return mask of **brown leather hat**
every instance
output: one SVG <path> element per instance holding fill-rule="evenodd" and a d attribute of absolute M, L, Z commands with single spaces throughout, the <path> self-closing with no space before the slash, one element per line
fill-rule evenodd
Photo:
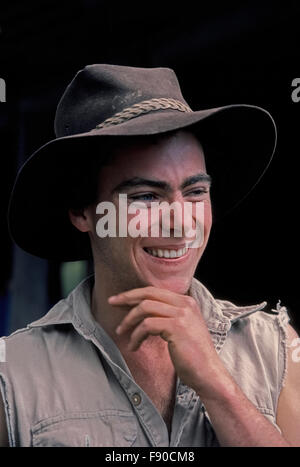
<path fill-rule="evenodd" d="M 241 104 L 196 111 L 192 111 L 183 97 L 174 71 L 167 68 L 142 68 L 97 64 L 88 66 L 78 72 L 67 88 L 58 105 L 55 120 L 56 138 L 38 149 L 26 162 L 18 173 L 11 197 L 8 214 L 9 229 L 13 239 L 25 251 L 44 258 L 65 261 L 84 259 L 90 255 L 89 239 L 87 234 L 80 233 L 69 221 L 66 203 L 67 193 L 74 182 L 70 176 L 70 168 L 79 161 L 82 167 L 89 163 L 89 155 L 96 143 L 98 158 L 106 155 L 100 148 L 131 137 L 161 134 L 184 128 L 193 131 L 204 144 L 208 172 L 214 177 L 212 194 L 214 210 L 218 219 L 242 201 L 263 175 L 273 156 L 276 144 L 276 126 L 270 114 L 260 107 Z"/>

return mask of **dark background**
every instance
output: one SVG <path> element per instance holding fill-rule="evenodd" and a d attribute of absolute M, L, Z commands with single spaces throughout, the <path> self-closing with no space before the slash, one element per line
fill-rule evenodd
<path fill-rule="evenodd" d="M 175 68 L 183 94 L 194 110 L 234 103 L 247 103 L 265 107 L 273 116 L 278 126 L 278 145 L 275 158 L 268 172 L 246 201 L 213 230 L 208 247 L 197 271 L 197 275 L 216 296 L 234 301 L 238 304 L 251 304 L 266 300 L 275 308 L 278 298 L 288 307 L 294 326 L 300 331 L 300 317 L 298 293 L 298 206 L 299 168 L 298 161 L 300 146 L 299 126 L 300 104 L 292 101 L 292 80 L 300 76 L 299 25 L 300 9 L 297 1 L 207 2 L 109 2 L 89 0 L 83 1 L 2 1 L 0 9 L 0 77 L 5 79 L 7 87 L 6 103 L 0 103 L 1 180 L 0 231 L 1 266 L 0 271 L 0 334 L 6 333 L 45 313 L 48 307 L 62 296 L 58 264 L 44 262 L 23 254 L 12 245 L 7 229 L 6 216 L 9 195 L 17 169 L 28 156 L 41 145 L 54 137 L 53 122 L 57 103 L 66 86 L 80 68 L 93 63 L 110 63 L 145 67 L 164 66 Z M 12 313 L 19 318 L 11 320 Z"/>

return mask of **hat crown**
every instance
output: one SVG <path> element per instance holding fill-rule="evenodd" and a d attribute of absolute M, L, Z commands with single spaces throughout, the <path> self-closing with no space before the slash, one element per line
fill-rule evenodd
<path fill-rule="evenodd" d="M 76 74 L 64 93 L 58 105 L 55 118 L 55 131 L 56 137 L 60 137 L 82 133 L 90 131 L 107 119 L 129 107 L 149 99 L 166 98 L 175 99 L 187 105 L 182 95 L 175 72 L 168 68 L 138 68 L 125 66 L 96 64 L 87 66 Z"/>

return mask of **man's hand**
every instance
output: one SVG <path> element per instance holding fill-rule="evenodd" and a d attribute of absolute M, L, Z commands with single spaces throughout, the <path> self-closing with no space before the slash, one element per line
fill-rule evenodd
<path fill-rule="evenodd" d="M 176 371 L 181 380 L 200 394 L 210 391 L 211 387 L 226 371 L 224 366 L 215 350 L 214 346 L 199 306 L 192 297 L 175 293 L 164 289 L 149 286 L 128 291 L 109 298 L 109 304 L 117 306 L 133 306 L 116 330 L 119 335 L 128 333 L 130 337 L 129 349 L 133 351 L 137 350 L 145 339 L 150 335 L 160 335 L 168 344 L 170 356 Z"/>

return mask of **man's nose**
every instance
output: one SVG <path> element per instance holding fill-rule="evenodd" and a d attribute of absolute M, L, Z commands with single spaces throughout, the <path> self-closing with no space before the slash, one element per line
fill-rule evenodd
<path fill-rule="evenodd" d="M 170 231 L 174 233 L 179 230 L 183 232 L 184 230 L 184 205 L 182 200 L 177 198 L 173 200 L 170 204 L 171 209 L 170 210 Z"/>
<path fill-rule="evenodd" d="M 183 196 L 180 194 L 173 198 L 170 204 L 175 208 L 170 210 L 170 233 L 176 237 L 176 232 L 180 233 L 183 238 L 185 234 L 189 229 L 196 227 L 196 222 L 194 216 L 195 215 L 193 203 L 185 201 Z"/>

